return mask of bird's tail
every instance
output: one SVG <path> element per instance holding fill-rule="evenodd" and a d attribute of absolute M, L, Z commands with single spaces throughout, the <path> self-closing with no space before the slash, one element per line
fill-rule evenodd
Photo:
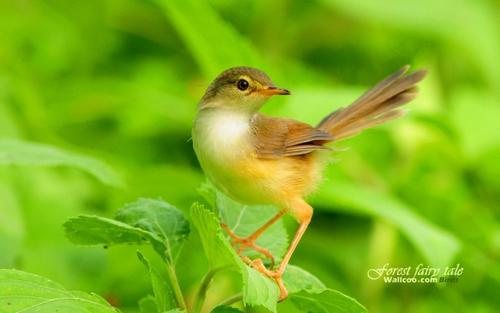
<path fill-rule="evenodd" d="M 399 109 L 399 107 L 415 98 L 418 90 L 416 84 L 424 78 L 427 73 L 427 70 L 421 70 L 405 75 L 409 68 L 407 65 L 380 82 L 364 94 L 349 106 L 337 110 L 328 115 L 316 127 L 333 135 L 335 141 L 347 138 L 353 136 L 366 129 L 396 118 L 404 114 L 405 110 Z"/>

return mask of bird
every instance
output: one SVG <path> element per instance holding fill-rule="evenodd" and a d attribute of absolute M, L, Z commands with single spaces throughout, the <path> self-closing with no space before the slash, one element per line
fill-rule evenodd
<path fill-rule="evenodd" d="M 289 295 L 281 278 L 298 244 L 312 219 L 313 209 L 306 201 L 307 196 L 314 191 L 322 177 L 322 172 L 329 158 L 332 143 L 354 136 L 364 130 L 400 117 L 406 112 L 401 106 L 413 100 L 418 93 L 417 84 L 426 76 L 427 70 L 420 70 L 407 74 L 410 66 L 406 65 L 381 81 L 348 106 L 339 108 L 326 116 L 315 126 L 291 119 L 264 115 L 258 112 L 273 95 L 291 95 L 290 91 L 276 86 L 267 74 L 256 68 L 243 66 L 230 68 L 218 75 L 207 88 L 199 103 L 192 129 L 192 140 L 195 153 L 206 176 L 219 190 L 238 202 L 249 205 L 267 204 L 279 207 L 279 212 L 248 237 L 237 237 L 226 224 L 220 224 L 232 239 L 232 244 L 239 247 L 238 252 L 245 262 L 263 274 L 275 281 L 279 289 L 279 302 Z M 298 223 L 298 227 L 280 263 L 274 268 L 274 258 L 268 250 L 254 242 L 273 224 L 287 214 L 291 215 Z M 251 260 L 240 253 L 247 248 L 253 249 L 272 260 L 271 266 L 266 267 L 261 257 Z"/>

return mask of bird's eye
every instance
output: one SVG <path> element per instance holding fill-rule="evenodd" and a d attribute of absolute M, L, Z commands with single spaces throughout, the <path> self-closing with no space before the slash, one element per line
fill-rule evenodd
<path fill-rule="evenodd" d="M 246 90 L 247 88 L 248 90 L 249 85 L 248 81 L 245 80 L 245 79 L 242 79 L 238 80 L 237 84 L 237 88 L 242 91 Z"/>

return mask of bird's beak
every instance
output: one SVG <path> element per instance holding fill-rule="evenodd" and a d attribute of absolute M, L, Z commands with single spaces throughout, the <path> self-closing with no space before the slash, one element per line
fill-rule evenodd
<path fill-rule="evenodd" d="M 267 86 L 269 87 L 264 87 L 261 91 L 260 89 L 260 93 L 267 96 L 280 95 L 290 95 L 290 91 L 289 90 L 273 86 Z"/>

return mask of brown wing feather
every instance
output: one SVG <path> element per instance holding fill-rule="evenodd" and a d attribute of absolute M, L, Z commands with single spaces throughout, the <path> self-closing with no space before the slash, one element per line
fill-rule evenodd
<path fill-rule="evenodd" d="M 383 123 L 401 116 L 405 111 L 398 108 L 402 105 L 414 99 L 417 94 L 416 84 L 425 77 L 426 71 L 422 70 L 405 75 L 409 67 L 405 66 L 379 83 L 369 90 L 348 107 L 342 108 L 328 115 L 320 122 L 316 128 L 304 123 L 288 119 L 268 117 L 260 114 L 256 115 L 253 121 L 253 128 L 255 141 L 256 153 L 259 158 L 277 158 L 302 155 L 319 150 L 328 149 L 325 144 L 334 140 L 339 140 L 356 135 L 363 130 Z"/>
<path fill-rule="evenodd" d="M 330 134 L 322 130 L 313 127 L 305 123 L 289 119 L 269 117 L 261 114 L 257 114 L 252 122 L 255 141 L 256 153 L 259 158 L 265 158 L 270 159 L 307 154 L 317 150 L 328 149 L 323 144 L 334 139 Z"/>

